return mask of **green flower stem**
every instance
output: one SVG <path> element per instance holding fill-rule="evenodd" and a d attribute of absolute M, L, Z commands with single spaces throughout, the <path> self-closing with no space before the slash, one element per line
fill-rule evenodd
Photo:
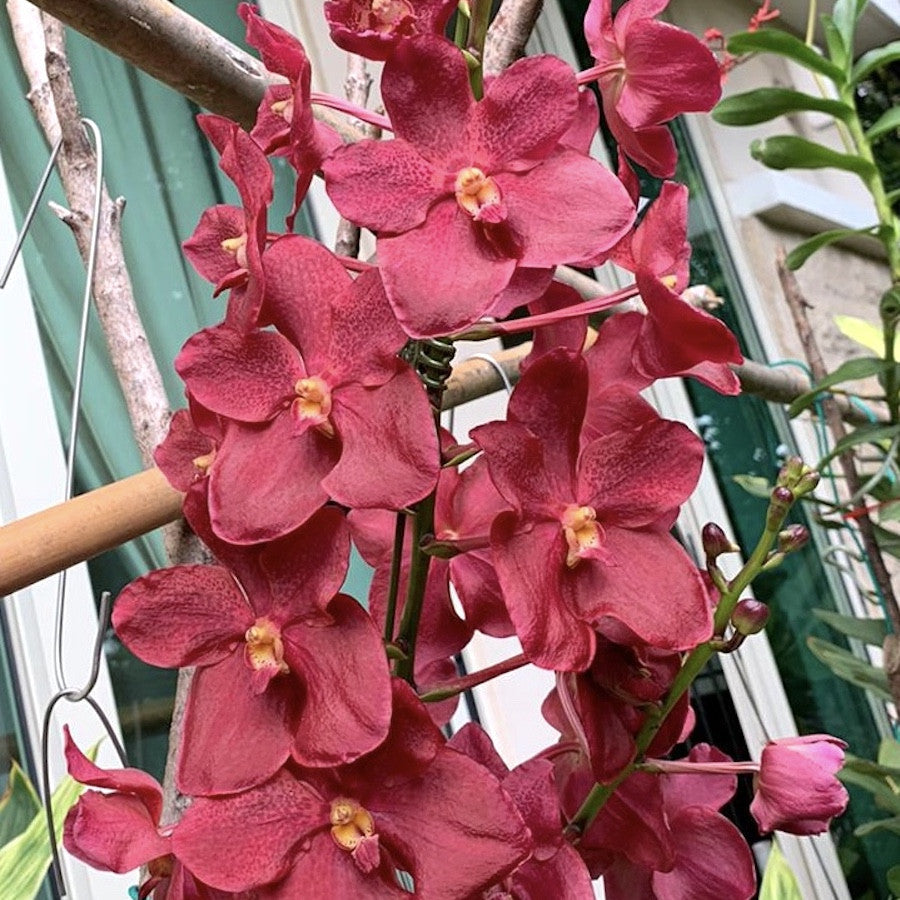
<path fill-rule="evenodd" d="M 490 19 L 491 7 L 491 0 L 471 0 L 471 15 L 466 49 L 473 58 L 479 61 L 477 66 L 470 69 L 470 81 L 473 94 L 476 100 L 480 100 L 483 95 L 483 70 L 484 48 Z"/>
<path fill-rule="evenodd" d="M 455 23 L 454 42 L 461 50 L 465 50 L 466 46 L 470 21 L 470 8 L 468 3 L 459 2 L 457 9 L 457 14 Z"/>
<path fill-rule="evenodd" d="M 421 615 L 429 566 L 431 557 L 419 548 L 424 536 L 434 532 L 434 518 L 435 494 L 434 492 L 416 505 L 413 523 L 411 562 L 405 603 L 398 634 L 397 642 L 406 653 L 406 659 L 397 661 L 396 674 L 411 684 L 414 684 L 413 677 L 415 657 L 415 646 Z"/>
<path fill-rule="evenodd" d="M 871 163 L 874 173 L 865 180 L 874 202 L 879 222 L 884 228 L 880 238 L 885 247 L 888 257 L 892 282 L 900 282 L 900 244 L 898 244 L 898 224 L 885 190 L 883 181 L 868 139 L 857 113 L 849 117 L 846 124 L 852 138 L 856 153 L 861 158 Z M 856 98 L 852 86 L 846 85 L 840 91 L 842 101 L 856 111 Z M 892 354 L 892 348 L 886 344 L 887 351 Z"/>
<path fill-rule="evenodd" d="M 661 726 L 680 698 L 684 694 L 715 652 L 712 640 L 700 645 L 688 654 L 662 706 L 649 713 L 635 740 L 636 747 L 631 762 L 608 784 L 596 784 L 568 825 L 569 833 L 575 836 L 582 834 L 590 825 L 613 793 L 636 769 Z M 787 508 L 773 516 L 770 506 L 766 527 L 751 556 L 738 574 L 728 585 L 728 590 L 722 594 L 714 616 L 714 634 L 721 634 L 727 625 L 741 594 L 762 569 L 787 514 Z"/>
<path fill-rule="evenodd" d="M 403 548 L 406 522 L 406 514 L 399 510 L 396 515 L 395 529 L 389 583 L 384 632 L 384 639 L 388 644 L 394 640 L 394 628 Z"/>

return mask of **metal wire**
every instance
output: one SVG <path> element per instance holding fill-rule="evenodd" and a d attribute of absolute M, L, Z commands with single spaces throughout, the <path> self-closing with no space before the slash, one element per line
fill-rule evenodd
<path fill-rule="evenodd" d="M 92 120 L 85 118 L 81 122 L 93 136 L 96 158 L 96 173 L 91 236 L 86 267 L 86 275 L 82 301 L 79 340 L 70 415 L 70 434 L 67 452 L 65 493 L 63 499 L 68 501 L 72 495 L 74 484 L 75 458 L 78 436 L 91 296 L 97 255 L 102 194 L 103 162 L 103 145 L 99 128 Z M 54 673 L 58 691 L 65 691 L 67 687 L 63 659 L 65 602 L 67 578 L 67 570 L 63 570 L 58 577 L 54 635 Z"/>
<path fill-rule="evenodd" d="M 31 202 L 13 248 L 0 278 L 0 289 L 5 288 L 6 284 L 37 210 L 38 205 L 51 175 L 62 144 L 61 136 L 54 145 L 47 163 Z"/>
<path fill-rule="evenodd" d="M 90 695 L 98 680 L 105 636 L 109 627 L 112 605 L 112 594 L 104 591 L 100 598 L 99 620 L 93 648 L 91 671 L 84 685 L 79 689 L 68 688 L 61 690 L 50 699 L 44 714 L 42 729 L 41 752 L 42 800 L 47 825 L 52 857 L 53 876 L 60 896 L 66 896 L 67 892 L 61 866 L 54 825 L 49 770 L 49 731 L 53 712 L 59 701 L 64 699 L 73 703 L 86 701 L 94 711 L 112 742 L 123 767 L 128 766 L 126 753 L 109 719 L 97 702 Z"/>

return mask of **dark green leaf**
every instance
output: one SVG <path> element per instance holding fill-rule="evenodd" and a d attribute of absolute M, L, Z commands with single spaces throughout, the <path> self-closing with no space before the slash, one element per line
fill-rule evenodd
<path fill-rule="evenodd" d="M 846 79 L 842 69 L 822 56 L 798 38 L 784 31 L 776 29 L 762 29 L 757 31 L 740 33 L 731 37 L 726 45 L 729 52 L 738 55 L 757 52 L 771 52 L 791 59 L 808 69 L 826 76 L 837 83 L 842 84 Z"/>
<path fill-rule="evenodd" d="M 765 499 L 769 498 L 773 489 L 773 485 L 764 477 L 745 474 L 739 474 L 732 476 L 733 481 L 735 482 L 748 493 L 753 496 Z"/>
<path fill-rule="evenodd" d="M 867 77 L 876 70 L 890 63 L 900 59 L 900 41 L 893 41 L 881 47 L 872 50 L 862 55 L 852 69 L 851 82 L 855 85 Z"/>
<path fill-rule="evenodd" d="M 900 835 L 900 816 L 896 816 L 891 818 L 867 822 L 854 830 L 856 836 L 862 837 L 880 830 L 884 830 Z"/>
<path fill-rule="evenodd" d="M 835 630 L 845 635 L 874 646 L 881 647 L 887 632 L 884 618 L 867 618 L 844 615 L 827 610 L 819 609 L 812 609 L 813 614 L 819 619 Z"/>
<path fill-rule="evenodd" d="M 802 111 L 813 111 L 825 113 L 840 119 L 846 119 L 853 115 L 853 109 L 840 101 L 817 97 L 797 91 L 781 88 L 761 88 L 724 98 L 712 111 L 713 118 L 721 124 L 736 126 L 751 125 L 768 121 L 782 115 Z"/>
<path fill-rule="evenodd" d="M 879 746 L 878 759 L 878 764 L 884 768 L 893 770 L 895 776 L 900 778 L 900 741 L 890 737 L 885 737 L 881 742 Z"/>
<path fill-rule="evenodd" d="M 793 417 L 813 403 L 824 390 L 847 381 L 858 380 L 876 375 L 886 371 L 891 364 L 885 360 L 873 357 L 859 357 L 846 361 L 834 371 L 813 386 L 813 388 L 793 401 L 788 410 L 789 417 Z"/>
<path fill-rule="evenodd" d="M 820 470 L 831 460 L 854 447 L 864 443 L 875 444 L 883 440 L 892 440 L 900 431 L 900 425 L 888 425 L 875 424 L 859 426 L 841 438 L 834 446 L 830 452 L 819 461 L 818 466 Z"/>
<path fill-rule="evenodd" d="M 811 652 L 837 676 L 857 686 L 868 690 L 880 698 L 888 701 L 892 699 L 886 674 L 883 670 L 863 661 L 848 651 L 822 639 L 811 636 L 806 639 Z"/>
<path fill-rule="evenodd" d="M 872 141 L 897 130 L 900 126 L 900 107 L 893 107 L 885 112 L 866 132 L 866 137 Z"/>
<path fill-rule="evenodd" d="M 41 809 L 40 799 L 34 787 L 17 763 L 13 760 L 6 790 L 0 799 L 0 848 L 26 829 L 33 818 Z"/>
<path fill-rule="evenodd" d="M 877 172 L 874 164 L 867 160 L 857 156 L 839 152 L 800 137 L 788 135 L 780 135 L 753 141 L 750 146 L 750 153 L 753 158 L 770 168 L 780 170 L 791 168 L 806 169 L 834 168 L 855 173 L 864 179 L 870 178 Z"/>
<path fill-rule="evenodd" d="M 892 205 L 898 200 L 900 200 L 900 188 L 891 191 L 886 195 L 886 199 L 888 203 Z"/>
<path fill-rule="evenodd" d="M 819 233 L 797 245 L 786 257 L 786 266 L 793 271 L 799 269 L 811 255 L 823 247 L 849 236 L 857 234 L 870 234 L 876 230 L 878 226 L 871 226 L 863 229 L 835 229 Z"/>
<path fill-rule="evenodd" d="M 847 753 L 843 770 L 850 771 L 863 775 L 879 778 L 885 781 L 900 777 L 900 768 L 889 764 L 885 761 L 876 762 Z"/>

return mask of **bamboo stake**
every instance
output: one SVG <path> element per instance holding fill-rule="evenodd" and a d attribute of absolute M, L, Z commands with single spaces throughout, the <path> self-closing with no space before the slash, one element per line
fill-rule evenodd
<path fill-rule="evenodd" d="M 113 483 L 0 528 L 0 596 L 6 595 L 177 519 L 180 515 L 182 495 L 170 486 L 160 471 L 154 468 Z"/>

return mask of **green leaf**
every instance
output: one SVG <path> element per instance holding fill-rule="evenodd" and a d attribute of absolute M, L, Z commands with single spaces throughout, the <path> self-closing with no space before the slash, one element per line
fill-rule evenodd
<path fill-rule="evenodd" d="M 884 830 L 900 835 L 900 815 L 895 817 L 868 822 L 860 826 L 853 831 L 856 836 L 862 837 L 877 831 Z"/>
<path fill-rule="evenodd" d="M 51 852 L 45 815 L 42 808 L 21 834 L 0 848 L 0 900 L 32 900 L 37 895 L 51 861 Z M 65 816 L 83 790 L 83 786 L 68 775 L 53 793 L 51 800 L 54 824 L 57 841 L 61 839 Z M 95 760 L 99 744 L 95 744 L 86 754 L 90 760 Z"/>
<path fill-rule="evenodd" d="M 803 111 L 815 111 L 824 113 L 843 120 L 852 116 L 855 110 L 838 100 L 824 99 L 793 90 L 781 88 L 760 88 L 748 92 L 724 98 L 712 111 L 713 119 L 721 124 L 735 126 L 752 125 L 768 121 L 782 115 Z"/>
<path fill-rule="evenodd" d="M 769 498 L 773 489 L 773 485 L 764 477 L 747 474 L 739 474 L 732 476 L 733 481 L 747 492 L 753 496 L 765 499 Z"/>
<path fill-rule="evenodd" d="M 833 7 L 831 17 L 843 41 L 844 46 L 852 56 L 856 26 L 868 0 L 836 0 Z"/>
<path fill-rule="evenodd" d="M 811 255 L 823 247 L 849 236 L 859 234 L 870 234 L 880 226 L 874 225 L 865 228 L 857 229 L 835 229 L 819 233 L 797 245 L 787 256 L 785 261 L 788 268 L 793 271 L 798 270 L 807 260 Z"/>
<path fill-rule="evenodd" d="M 810 70 L 826 76 L 840 85 L 847 79 L 841 68 L 818 53 L 801 40 L 786 32 L 776 29 L 762 29 L 754 32 L 745 32 L 732 36 L 728 41 L 727 48 L 730 53 L 738 55 L 757 52 L 771 52 L 791 59 Z"/>
<path fill-rule="evenodd" d="M 793 417 L 813 403 L 822 392 L 843 382 L 859 380 L 880 374 L 888 369 L 891 364 L 887 360 L 870 357 L 860 357 L 848 360 L 831 373 L 814 385 L 810 390 L 793 401 L 788 409 L 788 417 Z"/>
<path fill-rule="evenodd" d="M 900 865 L 897 865 L 888 870 L 886 874 L 887 885 L 890 891 L 896 896 L 900 896 Z"/>
<path fill-rule="evenodd" d="M 863 661 L 850 652 L 834 644 L 811 635 L 806 641 L 811 652 L 837 676 L 859 687 L 864 688 L 880 698 L 888 701 L 892 699 L 886 674 L 883 670 Z"/>
<path fill-rule="evenodd" d="M 861 56 L 853 67 L 851 75 L 851 83 L 855 85 L 866 78 L 876 70 L 890 63 L 900 59 L 900 41 L 893 41 L 883 46 L 869 51 Z"/>
<path fill-rule="evenodd" d="M 842 771 L 846 770 L 863 775 L 870 776 L 883 780 L 893 793 L 900 797 L 900 787 L 889 784 L 888 779 L 900 778 L 900 768 L 891 765 L 886 761 L 875 762 L 871 760 L 847 754 L 845 760 L 845 764 Z"/>
<path fill-rule="evenodd" d="M 847 50 L 844 40 L 831 16 L 822 15 L 820 19 L 825 35 L 829 58 L 847 74 L 850 60 L 850 55 Z"/>
<path fill-rule="evenodd" d="M 886 200 L 888 204 L 892 205 L 898 200 L 900 200 L 900 187 L 887 193 Z"/>
<path fill-rule="evenodd" d="M 885 112 L 866 132 L 866 137 L 872 141 L 896 131 L 900 126 L 900 107 L 893 107 Z"/>
<path fill-rule="evenodd" d="M 820 471 L 826 464 L 846 451 L 861 444 L 878 444 L 882 441 L 893 439 L 900 431 L 900 425 L 891 425 L 874 424 L 859 426 L 840 439 L 827 454 L 820 459 L 817 467 Z"/>
<path fill-rule="evenodd" d="M 821 609 L 812 609 L 813 614 L 819 619 L 838 632 L 874 646 L 881 647 L 887 632 L 885 618 L 868 618 L 844 615 L 832 611 Z"/>
<path fill-rule="evenodd" d="M 803 900 L 797 880 L 779 848 L 777 842 L 773 842 L 763 875 L 759 896 L 759 900 Z"/>
<path fill-rule="evenodd" d="M 878 764 L 882 767 L 895 770 L 897 775 L 900 776 L 900 742 L 891 737 L 885 737 L 879 746 L 878 759 Z"/>
<path fill-rule="evenodd" d="M 873 527 L 876 539 L 880 550 L 900 560 L 900 535 L 874 522 Z"/>
<path fill-rule="evenodd" d="M 855 173 L 865 180 L 874 176 L 877 170 L 872 162 L 857 156 L 839 152 L 806 139 L 790 135 L 780 135 L 753 141 L 750 146 L 750 153 L 753 158 L 770 168 L 780 170 L 791 168 L 806 169 L 834 168 Z"/>
<path fill-rule="evenodd" d="M 882 328 L 857 317 L 845 315 L 835 315 L 834 320 L 837 327 L 844 335 L 880 357 L 884 358 L 884 341 Z"/>
<path fill-rule="evenodd" d="M 870 761 L 854 757 L 848 754 L 845 764 L 838 774 L 839 779 L 846 784 L 854 785 L 863 789 L 871 794 L 880 808 L 888 810 L 891 814 L 900 814 L 900 798 L 893 775 L 889 773 L 895 770 L 884 770 L 876 764 Z"/>
<path fill-rule="evenodd" d="M 7 788 L 0 800 L 0 848 L 22 832 L 41 809 L 40 799 L 33 785 L 17 763 L 13 760 Z"/>

